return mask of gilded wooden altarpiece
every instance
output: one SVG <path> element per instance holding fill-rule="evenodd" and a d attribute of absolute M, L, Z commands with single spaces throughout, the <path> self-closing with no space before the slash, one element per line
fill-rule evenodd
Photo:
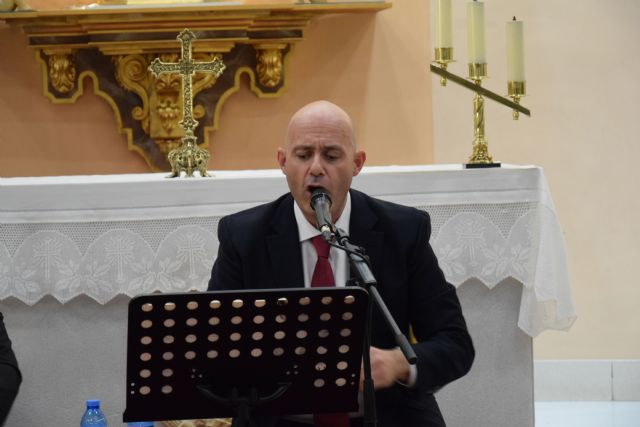
<path fill-rule="evenodd" d="M 181 79 L 177 74 L 164 74 L 155 79 L 147 68 L 156 56 L 166 62 L 175 62 L 181 52 L 175 36 L 184 28 L 190 28 L 198 39 L 193 42 L 194 60 L 209 61 L 217 56 L 225 63 L 226 71 L 217 79 L 209 74 L 196 74 L 193 87 L 194 99 L 193 114 L 200 124 L 195 131 L 202 148 L 208 148 L 210 135 L 219 125 L 219 112 L 226 98 L 239 89 L 241 73 L 249 75 L 251 91 L 260 98 L 279 97 L 286 87 L 287 63 L 293 45 L 303 39 L 303 30 L 310 20 L 320 15 L 334 13 L 373 12 L 388 8 L 391 4 L 379 2 L 345 3 L 250 5 L 205 4 L 196 6 L 160 6 L 152 8 L 131 6 L 6 13 L 0 14 L 0 18 L 23 28 L 42 66 L 44 94 L 54 103 L 74 103 L 83 91 L 83 79 L 92 78 L 95 93 L 107 101 L 114 111 L 118 128 L 126 137 L 129 149 L 140 154 L 153 170 L 170 170 L 166 154 L 180 145 L 183 131 L 178 124 L 182 117 Z"/>

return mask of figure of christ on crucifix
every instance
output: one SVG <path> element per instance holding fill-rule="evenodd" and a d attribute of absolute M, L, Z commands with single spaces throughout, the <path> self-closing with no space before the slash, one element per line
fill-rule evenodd
<path fill-rule="evenodd" d="M 156 78 L 163 73 L 177 73 L 182 77 L 183 110 L 183 118 L 179 123 L 185 131 L 185 135 L 182 139 L 182 146 L 169 152 L 168 160 L 172 168 L 170 178 L 177 177 L 184 171 L 187 177 L 193 177 L 193 173 L 197 169 L 203 177 L 208 176 L 207 167 L 209 153 L 197 146 L 197 138 L 193 132 L 199 123 L 193 118 L 192 76 L 197 72 L 213 73 L 218 78 L 226 68 L 221 59 L 216 58 L 208 62 L 197 62 L 192 59 L 192 52 L 191 43 L 196 37 L 189 29 L 185 29 L 176 37 L 181 43 L 181 59 L 176 63 L 166 63 L 157 58 L 150 64 L 149 69 Z"/>

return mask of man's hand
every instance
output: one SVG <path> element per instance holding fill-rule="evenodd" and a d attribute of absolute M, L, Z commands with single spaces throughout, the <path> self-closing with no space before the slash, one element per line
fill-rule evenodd
<path fill-rule="evenodd" d="M 374 347 L 370 347 L 371 371 L 375 389 L 381 389 L 391 387 L 398 381 L 405 383 L 409 380 L 410 367 L 400 349 L 384 350 Z M 360 385 L 360 390 L 363 391 L 364 371 L 361 366 Z"/>

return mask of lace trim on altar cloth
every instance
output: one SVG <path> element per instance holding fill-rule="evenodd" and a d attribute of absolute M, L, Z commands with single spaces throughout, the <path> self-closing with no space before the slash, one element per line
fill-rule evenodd
<path fill-rule="evenodd" d="M 103 305 L 119 294 L 130 296 L 153 292 L 180 292 L 206 289 L 212 267 L 218 248 L 216 233 L 219 216 L 151 220 L 57 223 L 0 224 L 0 300 L 13 296 L 31 306 L 47 294 L 64 303 L 84 293 Z M 506 278 L 513 277 L 523 284 L 519 326 L 532 337 L 545 329 L 568 329 L 576 316 L 571 299 L 563 238 L 555 214 L 550 208 L 535 202 L 510 203 L 433 205 L 416 207 L 429 213 L 432 221 L 431 243 L 447 280 L 457 286 L 475 277 L 491 289 Z"/>
<path fill-rule="evenodd" d="M 49 294 L 64 303 L 81 294 L 85 294 L 103 304 L 120 294 L 131 296 L 157 291 L 164 292 L 178 292 L 206 289 L 218 243 L 215 232 L 219 218 L 215 217 L 179 218 L 181 219 L 32 224 L 16 224 L 0 225 L 0 230 L 7 245 L 0 242 L 0 299 L 12 296 L 30 305 Z"/>

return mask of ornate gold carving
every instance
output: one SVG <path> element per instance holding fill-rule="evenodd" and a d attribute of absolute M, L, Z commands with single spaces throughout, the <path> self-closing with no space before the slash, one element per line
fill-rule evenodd
<path fill-rule="evenodd" d="M 180 147 L 182 143 L 180 138 L 158 138 L 153 140 L 154 142 L 165 156 L 169 154 L 171 151 L 176 149 Z"/>
<path fill-rule="evenodd" d="M 48 57 L 49 80 L 52 86 L 60 93 L 68 93 L 75 87 L 76 75 L 76 69 L 73 57 L 71 54 L 53 54 Z"/>
<path fill-rule="evenodd" d="M 222 108 L 227 99 L 242 87 L 241 75 L 248 75 L 251 92 L 261 99 L 278 98 L 286 89 L 286 70 L 291 51 L 290 47 L 303 39 L 303 33 L 310 21 L 322 15 L 340 13 L 378 12 L 393 6 L 386 1 L 338 3 L 329 2 L 308 7 L 303 4 L 284 7 L 276 2 L 249 6 L 243 4 L 223 6 L 208 3 L 180 9 L 159 5 L 146 8 L 82 8 L 72 11 L 62 8 L 26 13 L 0 12 L 0 20 L 22 29 L 42 66 L 43 94 L 55 104 L 74 104 L 83 93 L 82 79 L 91 78 L 94 94 L 104 99 L 113 110 L 118 131 L 126 138 L 129 150 L 140 154 L 153 171 L 168 170 L 166 154 L 179 145 L 184 132 L 177 124 L 176 109 L 183 110 L 182 101 L 170 77 L 167 82 L 151 79 L 146 71 L 147 64 L 159 54 L 169 54 L 178 50 L 170 28 L 194 27 L 199 35 L 193 56 L 202 61 L 223 55 L 228 67 L 225 77 L 216 83 L 215 77 L 195 73 L 192 91 L 202 105 L 194 105 L 192 113 L 202 124 L 195 133 L 204 148 L 208 145 L 213 131 L 218 128 Z M 62 55 L 60 60 L 52 59 L 52 55 Z M 155 85 L 163 86 L 160 93 Z"/>
<path fill-rule="evenodd" d="M 115 63 L 116 68 L 115 75 L 117 81 L 122 87 L 137 94 L 142 102 L 142 106 L 137 106 L 132 109 L 131 114 L 133 118 L 141 122 L 142 127 L 145 133 L 149 134 L 149 97 L 151 77 L 147 70 L 148 62 L 149 61 L 146 55 L 127 55 L 125 56 L 116 56 L 112 58 Z"/>
<path fill-rule="evenodd" d="M 161 125 L 164 131 L 170 133 L 174 130 L 175 126 L 174 126 L 180 116 L 180 107 L 174 100 L 166 99 L 159 102 L 156 109 L 157 116 L 159 117 Z"/>
<path fill-rule="evenodd" d="M 216 419 L 204 420 L 200 419 L 194 420 L 186 420 L 164 421 L 163 423 L 165 427 L 230 427 L 232 419 Z"/>
<path fill-rule="evenodd" d="M 151 98 L 151 115 L 153 118 L 151 128 L 149 133 L 151 137 L 159 147 L 162 153 L 166 155 L 172 150 L 179 148 L 181 144 L 181 139 L 185 134 L 178 124 L 182 117 L 182 100 L 180 96 L 181 86 L 181 79 L 179 75 L 174 73 L 166 73 L 156 77 L 152 83 Z M 172 62 L 178 58 L 178 54 L 161 54 L 157 56 L 163 61 Z M 150 63 L 150 60 L 146 67 L 147 71 Z"/>
<path fill-rule="evenodd" d="M 181 139 L 185 134 L 179 123 L 182 118 L 183 101 L 180 95 L 182 85 L 180 76 L 176 73 L 164 73 L 155 78 L 147 69 L 154 58 L 159 58 L 163 61 L 170 62 L 177 60 L 179 56 L 177 53 L 163 53 L 142 55 L 136 54 L 115 56 L 116 79 L 122 87 L 137 94 L 143 105 L 134 107 L 131 111 L 131 116 L 136 120 L 140 121 L 142 129 L 155 143 L 164 155 L 181 146 Z M 213 74 L 196 73 L 192 91 L 194 96 L 215 84 L 216 78 Z M 193 56 L 199 60 L 208 61 L 220 58 L 220 54 L 210 53 L 198 53 Z M 193 109 L 193 115 L 197 120 L 205 116 L 205 107 L 197 104 Z"/>
<path fill-rule="evenodd" d="M 197 139 L 193 132 L 198 125 L 193 114 L 193 77 L 198 72 L 211 74 L 217 77 L 221 75 L 226 67 L 221 59 L 217 57 L 211 61 L 205 62 L 194 61 L 192 53 L 192 42 L 196 37 L 189 29 L 185 29 L 176 37 L 181 43 L 181 54 L 179 62 L 164 62 L 157 58 L 152 61 L 148 68 L 156 78 L 163 74 L 177 72 L 182 82 L 183 119 L 178 123 L 185 130 L 185 135 L 182 139 L 182 147 L 171 151 L 168 156 L 172 174 L 167 177 L 180 177 L 181 172 L 185 172 L 187 177 L 192 177 L 195 170 L 199 171 L 202 177 L 209 176 L 207 172 L 207 164 L 210 156 L 208 151 L 202 149 L 197 146 Z"/>
<path fill-rule="evenodd" d="M 171 150 L 168 155 L 168 160 L 171 166 L 171 175 L 167 176 L 170 178 L 179 177 L 183 171 L 187 177 L 193 177 L 193 174 L 196 170 L 199 171 L 202 177 L 209 176 L 207 172 L 207 166 L 210 155 L 208 151 L 198 147 L 196 142 L 197 140 L 192 130 L 187 130 L 187 135 L 183 137 L 181 147 Z"/>
<path fill-rule="evenodd" d="M 260 83 L 261 84 L 266 87 L 272 88 L 277 86 L 280 82 L 282 77 L 283 67 L 282 55 L 283 49 L 287 46 L 284 44 L 279 44 L 275 45 L 268 45 L 256 46 L 256 51 L 257 61 L 256 69 Z"/>

